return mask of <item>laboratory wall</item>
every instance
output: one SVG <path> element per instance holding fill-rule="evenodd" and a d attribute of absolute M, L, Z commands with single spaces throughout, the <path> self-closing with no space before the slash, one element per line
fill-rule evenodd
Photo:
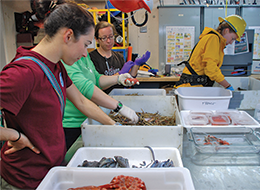
<path fill-rule="evenodd" d="M 129 19 L 129 41 L 133 49 L 133 53 L 137 53 L 141 55 L 147 51 L 147 50 L 151 51 L 151 57 L 148 62 L 151 66 L 155 68 L 159 68 L 159 11 L 158 6 L 163 6 L 178 5 L 184 1 L 182 0 L 153 0 L 154 5 L 153 8 L 152 13 L 148 15 L 148 20 L 147 24 L 143 27 L 138 27 L 134 25 L 131 19 Z M 14 12 L 18 12 L 31 11 L 30 4 L 30 0 L 0 0 L 1 2 L 0 12 L 1 20 L 1 31 L 0 36 L 1 44 L 0 48 L 1 56 L 1 67 L 6 63 L 10 62 L 14 56 L 16 51 L 16 36 L 14 16 Z M 83 0 L 87 5 L 91 7 L 96 7 L 100 9 L 104 8 L 105 0 L 101 1 L 102 0 Z M 145 10 L 138 10 L 135 15 L 135 19 L 137 23 L 143 23 Z M 256 0 L 257 4 L 260 4 L 260 0 Z M 253 0 L 245 0 L 248 1 L 255 1 Z"/>
<path fill-rule="evenodd" d="M 16 52 L 17 45 L 16 44 L 16 32 L 15 25 L 14 12 L 23 12 L 28 10 L 31 11 L 30 5 L 30 1 L 28 0 L 1 0 L 0 14 L 1 16 L 1 33 L 0 37 L 2 36 L 3 40 L 1 40 L 1 68 L 12 60 Z M 4 50 L 2 53 L 2 48 L 4 48 Z M 2 58 L 2 54 L 4 55 Z"/>

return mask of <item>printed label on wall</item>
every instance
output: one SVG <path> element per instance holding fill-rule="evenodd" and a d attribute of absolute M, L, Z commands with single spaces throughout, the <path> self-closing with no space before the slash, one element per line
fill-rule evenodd
<path fill-rule="evenodd" d="M 254 33 L 254 40 L 253 55 L 253 59 L 260 59 L 260 26 L 249 26 L 249 29 L 253 29 L 255 30 Z"/>
<path fill-rule="evenodd" d="M 252 64 L 252 74 L 260 74 L 260 60 L 254 60 Z"/>
<path fill-rule="evenodd" d="M 166 64 L 176 64 L 180 63 L 180 62 L 188 59 L 191 51 L 194 46 L 195 27 L 193 26 L 187 26 L 189 27 L 183 26 L 167 26 L 166 29 Z"/>

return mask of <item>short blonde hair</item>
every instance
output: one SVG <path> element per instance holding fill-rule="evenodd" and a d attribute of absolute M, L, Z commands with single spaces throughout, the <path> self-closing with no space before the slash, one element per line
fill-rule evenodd
<path fill-rule="evenodd" d="M 116 30 L 113 24 L 109 24 L 111 23 L 104 21 L 99 22 L 97 25 L 96 23 L 95 30 L 95 38 L 98 39 L 99 37 L 99 30 L 104 28 L 111 27 L 113 31 L 114 36 L 116 34 L 117 34 Z"/>

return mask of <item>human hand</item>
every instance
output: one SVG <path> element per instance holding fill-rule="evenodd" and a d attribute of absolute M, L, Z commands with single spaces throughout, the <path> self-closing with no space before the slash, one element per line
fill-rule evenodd
<path fill-rule="evenodd" d="M 133 66 L 134 66 L 134 62 L 132 61 L 128 61 L 125 63 L 124 64 L 122 68 L 118 73 L 121 74 L 128 73 Z"/>
<path fill-rule="evenodd" d="M 227 88 L 226 89 L 233 91 L 234 91 L 234 88 L 231 86 L 230 86 Z"/>
<path fill-rule="evenodd" d="M 38 154 L 41 152 L 35 147 L 34 146 L 25 135 L 21 133 L 21 138 L 17 141 L 16 142 L 8 141 L 7 144 L 11 148 L 5 151 L 4 154 L 10 154 L 20 150 L 26 147 L 30 148 L 31 150 L 37 154 Z"/>
<path fill-rule="evenodd" d="M 129 73 L 125 73 L 118 76 L 118 82 L 117 80 L 118 84 L 122 85 L 121 84 L 125 86 L 131 86 L 137 83 L 139 83 L 139 82 L 138 80 L 133 78 Z"/>
<path fill-rule="evenodd" d="M 125 80 L 125 83 L 128 84 L 135 85 L 135 84 L 139 85 L 140 84 L 138 79 L 134 78 L 129 78 Z"/>
<path fill-rule="evenodd" d="M 139 118 L 135 112 L 135 111 L 128 107 L 124 105 L 123 106 L 119 111 L 120 114 L 130 119 L 131 121 L 131 123 L 136 124 L 139 120 Z"/>
<path fill-rule="evenodd" d="M 135 59 L 134 64 L 140 66 L 141 66 L 146 62 L 148 62 L 146 61 L 150 58 L 150 54 L 152 54 L 148 51 L 146 51 L 146 53 L 140 58 Z"/>

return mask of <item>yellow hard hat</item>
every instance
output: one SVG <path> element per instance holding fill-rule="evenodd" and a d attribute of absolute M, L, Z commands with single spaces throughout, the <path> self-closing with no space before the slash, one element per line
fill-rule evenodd
<path fill-rule="evenodd" d="M 227 22 L 228 25 L 235 31 L 238 36 L 237 41 L 240 41 L 240 37 L 242 36 L 244 32 L 246 27 L 246 23 L 244 19 L 241 17 L 237 15 L 230 15 L 225 18 L 221 18 L 221 17 L 218 18 L 220 23 L 224 21 Z"/>

